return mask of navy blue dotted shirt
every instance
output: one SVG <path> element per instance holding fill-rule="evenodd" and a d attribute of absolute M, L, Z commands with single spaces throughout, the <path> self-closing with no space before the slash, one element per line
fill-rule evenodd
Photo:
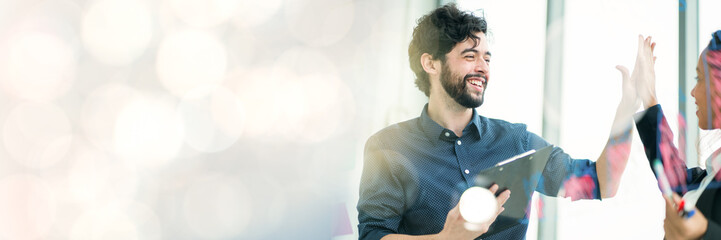
<path fill-rule="evenodd" d="M 428 116 L 426 104 L 420 117 L 386 127 L 369 138 L 365 145 L 363 173 L 361 178 L 359 199 L 357 207 L 359 214 L 359 239 L 379 239 L 386 235 L 396 233 L 413 235 L 434 234 L 442 230 L 448 212 L 458 203 L 460 196 L 464 190 L 474 185 L 475 174 L 504 160 L 532 149 L 539 149 L 550 144 L 536 134 L 527 131 L 525 124 L 514 124 L 501 120 L 488 118 L 478 115 L 474 108 L 471 122 L 464 128 L 462 137 L 458 137 L 451 130 L 443 128 Z M 579 160 L 573 159 L 560 148 L 554 147 L 536 191 L 549 196 L 556 196 L 564 181 L 573 176 L 589 175 L 598 187 L 595 163 L 585 159 Z M 524 239 L 528 225 L 526 219 L 520 224 L 490 236 L 483 239 Z M 598 198 L 601 194 L 596 186 L 593 196 L 587 198 Z"/>

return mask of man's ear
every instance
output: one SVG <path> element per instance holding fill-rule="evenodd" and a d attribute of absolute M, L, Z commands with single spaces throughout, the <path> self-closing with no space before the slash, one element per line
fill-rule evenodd
<path fill-rule="evenodd" d="M 439 60 L 434 59 L 433 56 L 427 53 L 425 53 L 421 56 L 420 60 L 424 70 L 426 72 L 430 75 L 436 75 L 440 73 L 441 64 Z"/>

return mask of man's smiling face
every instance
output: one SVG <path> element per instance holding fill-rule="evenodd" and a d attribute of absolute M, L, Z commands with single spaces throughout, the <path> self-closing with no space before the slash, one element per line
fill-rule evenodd
<path fill-rule="evenodd" d="M 488 46 L 485 34 L 480 32 L 475 34 L 479 39 L 476 45 L 472 38 L 467 38 L 466 40 L 455 45 L 450 52 L 446 54 L 440 77 L 440 81 L 446 93 L 460 105 L 469 108 L 476 108 L 482 105 L 489 78 L 489 67 L 491 54 L 488 50 Z"/>

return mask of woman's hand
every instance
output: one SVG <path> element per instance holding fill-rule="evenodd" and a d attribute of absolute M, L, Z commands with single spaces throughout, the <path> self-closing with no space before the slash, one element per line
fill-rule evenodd
<path fill-rule="evenodd" d="M 665 239 L 673 240 L 680 239 L 700 239 L 706 232 L 708 226 L 708 222 L 704 215 L 696 208 L 692 217 L 688 218 L 679 215 L 675 202 L 680 202 L 681 198 L 675 193 L 673 195 L 673 200 L 664 197 L 665 202 L 666 216 L 664 221 Z"/>
<path fill-rule="evenodd" d="M 657 104 L 655 86 L 655 72 L 654 68 L 656 57 L 653 56 L 655 47 L 655 43 L 650 36 L 644 39 L 642 35 L 639 35 L 638 40 L 638 48 L 637 57 L 633 71 L 631 75 L 631 81 L 635 83 L 638 96 L 641 100 L 645 108 L 653 106 Z"/>

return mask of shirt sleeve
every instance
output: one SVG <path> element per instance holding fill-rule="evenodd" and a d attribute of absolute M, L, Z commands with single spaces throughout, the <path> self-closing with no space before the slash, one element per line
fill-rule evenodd
<path fill-rule="evenodd" d="M 658 159 L 662 161 L 665 174 L 672 187 L 677 193 L 682 194 L 685 190 L 686 185 L 691 182 L 700 177 L 703 171 L 693 170 L 687 170 L 685 161 L 676 147 L 673 142 L 673 134 L 667 122 L 660 105 L 655 105 L 638 114 L 636 118 L 638 120 L 636 124 L 640 138 L 643 143 L 645 152 L 651 168 L 653 171 L 653 162 Z"/>
<path fill-rule="evenodd" d="M 554 146 L 547 163 L 541 175 L 536 191 L 548 196 L 570 197 L 572 200 L 587 199 L 600 199 L 600 191 L 595 163 L 587 159 L 573 159 L 559 147 Z M 537 149 L 551 145 L 539 136 L 533 133 L 529 132 L 528 143 L 529 149 Z"/>
<path fill-rule="evenodd" d="M 660 105 L 656 105 L 651 107 L 635 115 L 637 120 L 636 125 L 639 135 L 644 147 L 645 153 L 651 164 L 654 159 L 657 159 L 658 147 L 658 143 L 657 134 L 659 126 L 659 121 L 663 115 Z"/>
<path fill-rule="evenodd" d="M 359 196 L 359 200 L 357 205 L 359 225 L 359 239 L 379 239 L 388 234 L 397 233 L 404 208 L 404 191 L 401 183 L 393 173 L 392 167 L 388 157 L 388 151 L 380 147 L 381 145 L 376 137 L 371 137 L 366 143 L 364 154 L 364 162 L 360 185 Z"/>

